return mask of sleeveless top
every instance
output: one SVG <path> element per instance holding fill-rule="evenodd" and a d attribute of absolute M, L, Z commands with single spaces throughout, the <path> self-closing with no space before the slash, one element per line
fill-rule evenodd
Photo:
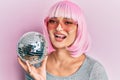
<path fill-rule="evenodd" d="M 88 56 L 86 56 L 86 58 L 84 62 L 80 68 L 73 74 L 69 76 L 65 77 L 56 76 L 47 72 L 46 71 L 47 76 L 46 74 L 46 80 L 108 80 L 108 78 L 104 68 L 99 62 Z M 28 75 L 30 74 L 26 74 L 25 79 L 26 80 L 35 80 L 30 76 Z"/>

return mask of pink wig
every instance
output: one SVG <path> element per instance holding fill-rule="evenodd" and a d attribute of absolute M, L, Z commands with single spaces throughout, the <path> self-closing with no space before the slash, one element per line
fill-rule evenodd
<path fill-rule="evenodd" d="M 52 6 L 47 17 L 45 18 L 44 23 L 45 21 L 45 26 L 43 31 L 46 39 L 48 43 L 48 53 L 52 53 L 51 52 L 56 50 L 54 49 L 49 38 L 49 34 L 48 33 L 46 25 L 47 27 L 47 19 L 53 17 L 61 17 L 70 18 L 76 21 L 77 21 L 78 27 L 77 31 L 77 35 L 76 39 L 72 45 L 73 46 L 67 47 L 67 51 L 68 49 L 71 53 L 71 56 L 75 57 L 79 56 L 83 53 L 86 53 L 87 52 L 90 45 L 90 40 L 86 25 L 82 10 L 81 11 L 80 7 L 73 3 L 69 1 L 64 1 L 66 0 L 62 1 L 61 1 Z"/>

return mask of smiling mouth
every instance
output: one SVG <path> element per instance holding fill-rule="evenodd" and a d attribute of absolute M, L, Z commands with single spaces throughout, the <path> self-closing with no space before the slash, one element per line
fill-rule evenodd
<path fill-rule="evenodd" d="M 63 34 L 54 34 L 55 38 L 57 41 L 61 41 L 65 39 L 67 36 Z"/>

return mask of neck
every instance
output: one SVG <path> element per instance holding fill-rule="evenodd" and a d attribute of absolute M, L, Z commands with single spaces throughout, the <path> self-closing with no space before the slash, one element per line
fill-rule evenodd
<path fill-rule="evenodd" d="M 53 56 L 56 62 L 61 62 L 61 63 L 70 61 L 72 58 L 73 60 L 73 58 L 70 53 L 70 52 L 65 49 L 57 49 L 56 51 L 52 53 Z"/>

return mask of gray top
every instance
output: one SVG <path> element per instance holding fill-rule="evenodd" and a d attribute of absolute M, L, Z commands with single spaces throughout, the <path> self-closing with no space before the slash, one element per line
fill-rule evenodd
<path fill-rule="evenodd" d="M 47 72 L 46 71 L 47 75 L 47 80 L 108 80 L 106 73 L 103 66 L 97 61 L 88 56 L 86 56 L 86 58 L 84 62 L 80 68 L 73 74 L 69 76 L 65 77 L 62 77 L 56 76 Z M 26 78 L 26 80 L 35 80 L 33 79 L 32 79 L 27 73 Z"/>

